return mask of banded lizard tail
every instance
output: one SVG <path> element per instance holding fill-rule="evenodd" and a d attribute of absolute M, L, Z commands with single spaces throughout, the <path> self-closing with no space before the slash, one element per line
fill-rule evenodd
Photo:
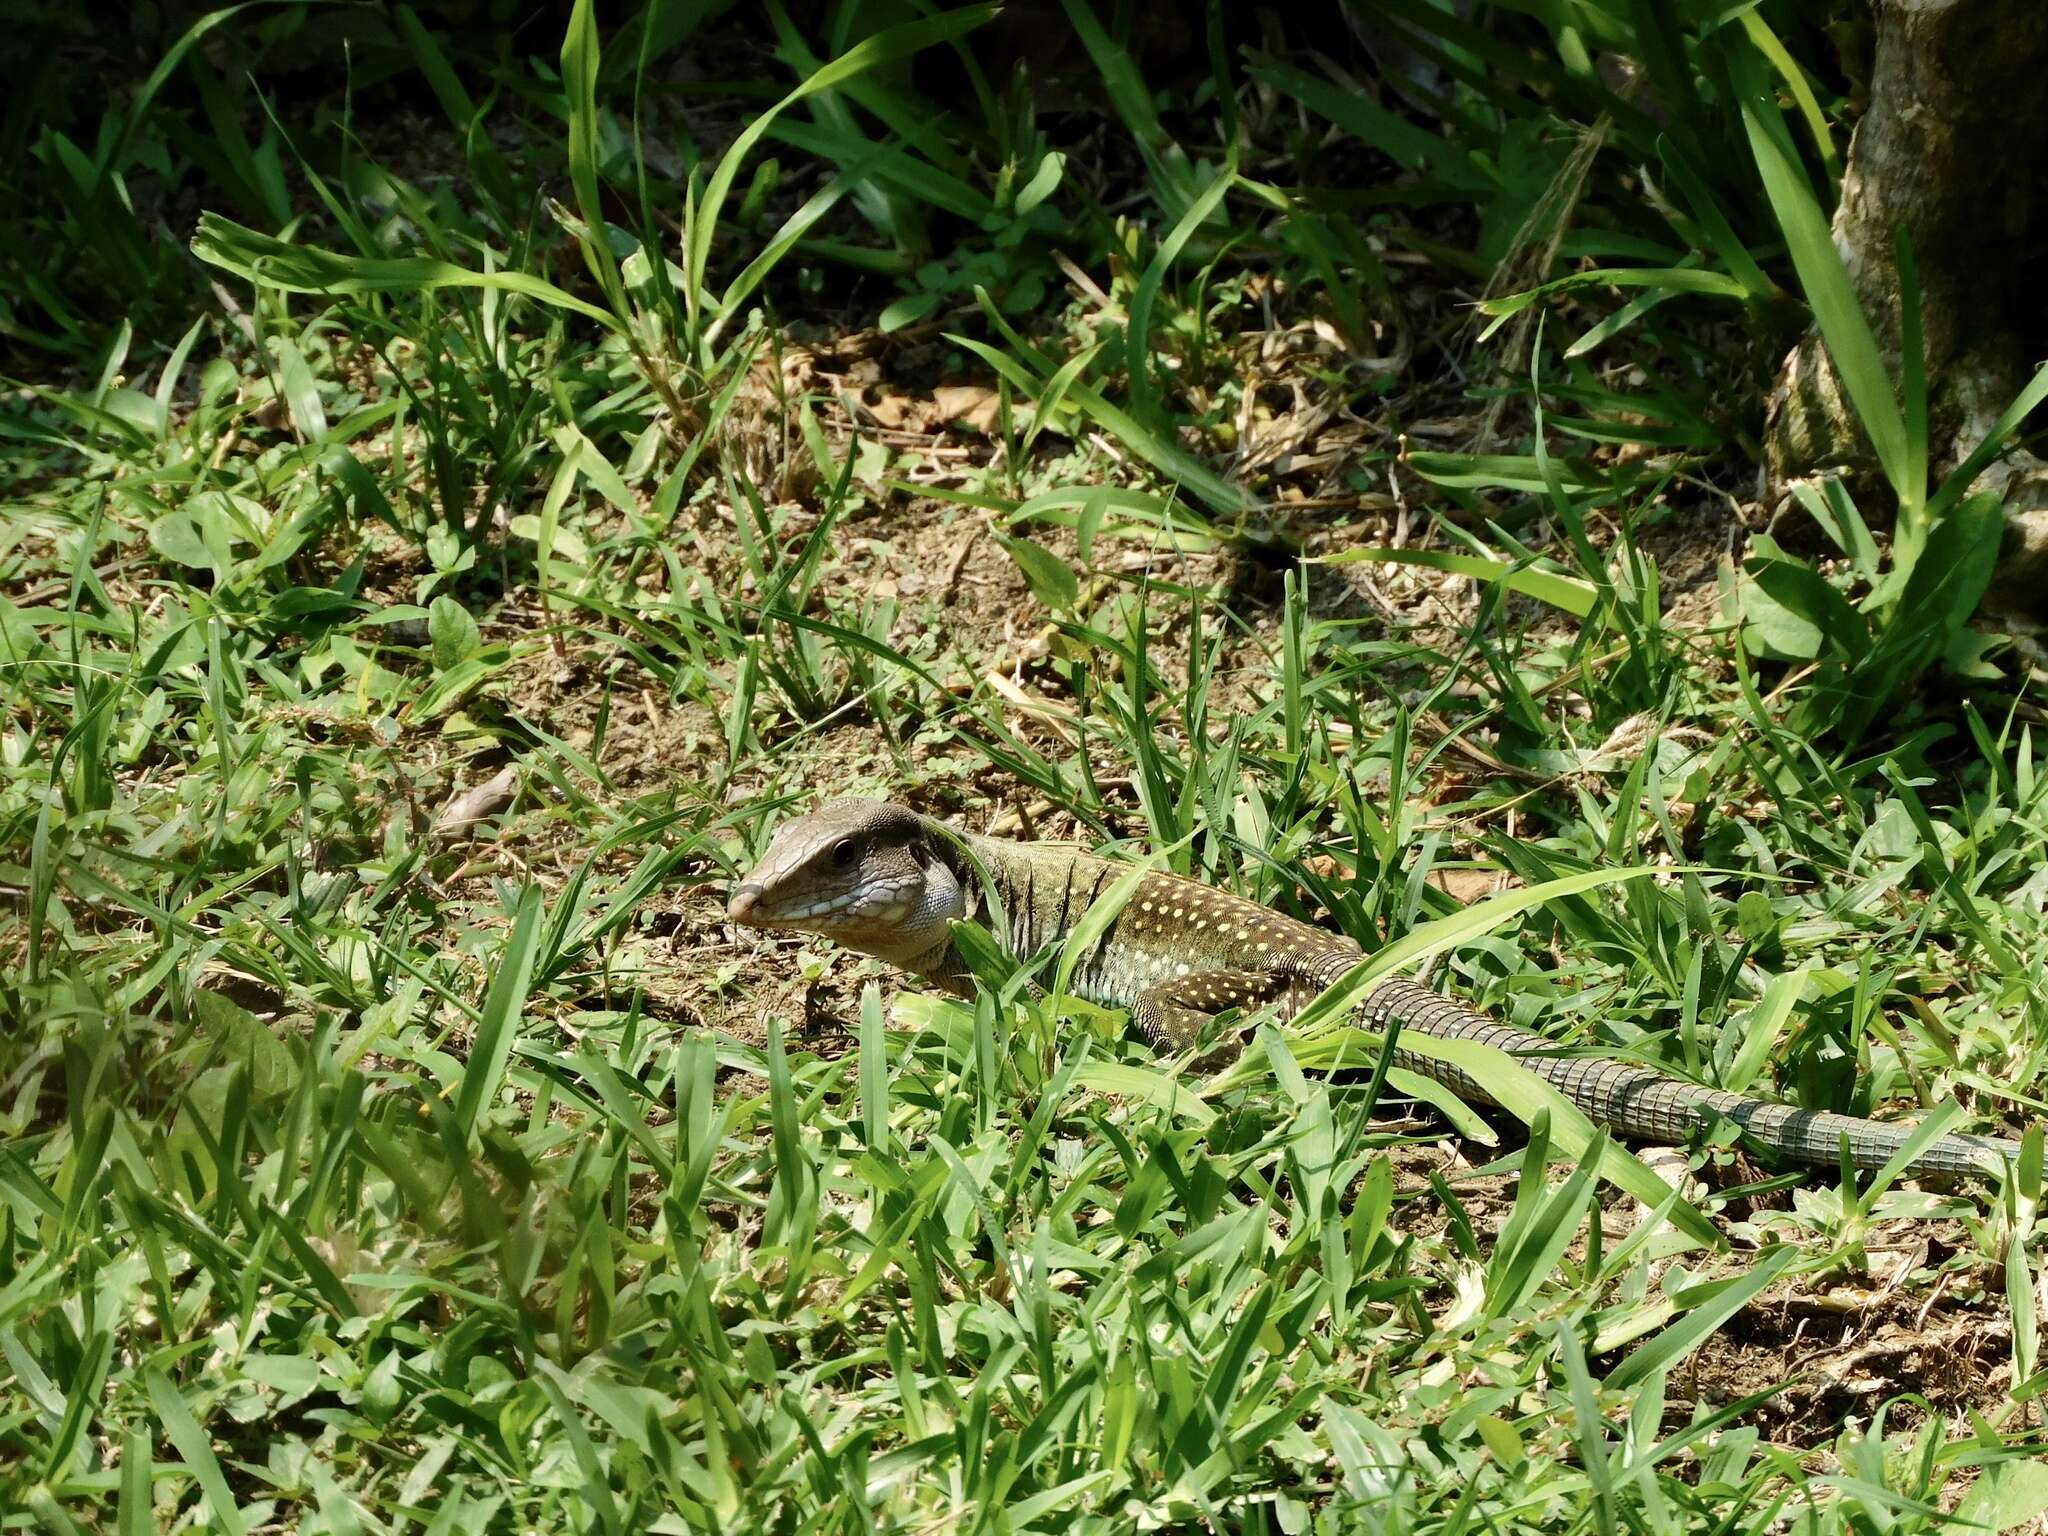
<path fill-rule="evenodd" d="M 1066 937 L 1093 902 L 1129 868 L 1065 845 L 1020 843 L 970 834 L 887 801 L 840 798 L 778 828 L 760 862 L 732 891 L 728 915 L 743 926 L 823 935 L 963 995 L 973 980 L 953 941 L 950 922 L 980 916 L 1010 956 L 1024 961 Z M 1353 941 L 1195 881 L 1151 872 L 1072 972 L 1071 991 L 1098 1006 L 1123 1007 L 1158 1046 L 1186 1049 L 1217 1013 L 1272 1004 L 1289 1016 L 1351 969 L 1365 952 Z M 1733 1121 L 1765 1149 L 1793 1161 L 1836 1167 L 1844 1139 L 1857 1167 L 1880 1168 L 1906 1143 L 1911 1127 L 1782 1105 L 1694 1084 L 1630 1064 L 1589 1057 L 1562 1058 L 1551 1043 L 1409 981 L 1389 980 L 1372 991 L 1353 1016 L 1363 1028 L 1477 1041 L 1508 1053 L 1594 1120 L 1630 1137 L 1677 1143 L 1718 1115 Z M 2011 1141 L 1948 1133 L 1921 1150 L 1908 1171 L 1939 1174 L 1995 1173 L 2019 1151 Z M 1478 1081 L 1435 1057 L 1401 1049 L 1397 1037 L 1394 1062 L 1480 1102 L 1492 1102 Z"/>

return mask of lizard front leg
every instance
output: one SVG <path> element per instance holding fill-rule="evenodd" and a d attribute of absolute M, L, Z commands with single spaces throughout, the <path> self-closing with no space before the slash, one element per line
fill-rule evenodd
<path fill-rule="evenodd" d="M 1180 1049 L 1193 1047 L 1213 1017 L 1234 1008 L 1255 1007 L 1287 996 L 1298 989 L 1296 978 L 1274 971 L 1220 969 L 1196 972 L 1159 983 L 1141 992 L 1130 1006 L 1131 1017 L 1159 1048 Z"/>

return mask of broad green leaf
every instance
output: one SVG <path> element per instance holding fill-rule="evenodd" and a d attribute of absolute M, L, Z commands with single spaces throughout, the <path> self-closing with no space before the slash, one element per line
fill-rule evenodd
<path fill-rule="evenodd" d="M 1754 638 L 1769 648 L 1763 652 L 1781 659 L 1811 659 L 1826 654 L 1847 662 L 1861 657 L 1869 646 L 1868 623 L 1827 580 L 1811 568 L 1791 560 L 1763 556 L 1747 560 L 1741 588 L 1742 616 Z"/>
<path fill-rule="evenodd" d="M 198 522 L 188 512 L 174 511 L 164 515 L 151 526 L 149 538 L 152 546 L 165 558 L 183 566 L 211 572 L 218 578 L 225 574 L 226 566 L 219 553 L 211 547 Z"/>
<path fill-rule="evenodd" d="M 474 617 L 458 602 L 444 594 L 434 598 L 429 611 L 429 632 L 436 667 L 444 672 L 475 656 L 482 647 L 481 631 Z"/>
<path fill-rule="evenodd" d="M 1064 560 L 1032 539 L 997 532 L 994 536 L 1020 569 L 1035 596 L 1047 609 L 1059 614 L 1071 613 L 1078 603 L 1080 595 L 1079 578 Z"/>
<path fill-rule="evenodd" d="M 1448 487 L 1513 490 L 1535 495 L 1551 494 L 1553 475 L 1565 492 L 1575 495 L 1591 492 L 1610 492 L 1615 488 L 1586 468 L 1569 460 L 1548 459 L 1552 474 L 1547 474 L 1535 455 L 1496 455 L 1433 453 L 1410 453 L 1407 463 L 1423 478 Z"/>
<path fill-rule="evenodd" d="M 203 988 L 193 993 L 192 1010 L 210 1039 L 217 1043 L 224 1059 L 229 1065 L 249 1067 L 248 1090 L 259 1100 L 273 1100 L 286 1094 L 299 1080 L 300 1068 L 291 1048 L 261 1020 L 222 993 Z"/>
<path fill-rule="evenodd" d="M 432 721 L 457 704 L 473 689 L 502 669 L 511 658 L 512 650 L 503 646 L 490 646 L 436 674 L 430 683 L 399 710 L 399 718 L 408 725 L 417 726 Z"/>
<path fill-rule="evenodd" d="M 1037 171 L 1018 193 L 1014 209 L 1019 216 L 1028 214 L 1051 195 L 1062 179 L 1067 157 L 1061 152 L 1048 152 L 1041 158 Z"/>
<path fill-rule="evenodd" d="M 2032 1526 L 2048 1508 L 2048 1460 L 2024 1453 L 2009 1460 L 1995 1460 L 1986 1465 L 1956 1509 L 1952 1521 L 1956 1529 L 1976 1529 L 1997 1534 Z"/>

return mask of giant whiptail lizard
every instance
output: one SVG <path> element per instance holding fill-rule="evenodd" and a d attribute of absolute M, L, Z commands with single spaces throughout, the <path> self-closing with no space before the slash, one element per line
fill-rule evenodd
<path fill-rule="evenodd" d="M 743 926 L 820 934 L 961 994 L 974 984 L 948 925 L 981 915 L 1007 953 L 1021 962 L 1065 939 L 1094 901 L 1130 867 L 1064 845 L 1020 843 L 966 833 L 890 802 L 841 798 L 778 828 L 759 864 L 733 890 L 728 915 Z M 1168 873 L 1148 873 L 1072 973 L 1072 993 L 1098 1005 L 1123 1008 L 1160 1046 L 1192 1047 L 1214 1015 L 1271 1004 L 1289 1016 L 1353 968 L 1364 953 L 1355 942 L 1216 889 Z M 1631 1137 L 1675 1144 L 1719 1116 L 1735 1123 L 1766 1151 L 1803 1163 L 1837 1167 L 1845 1141 L 1855 1166 L 1884 1166 L 1911 1135 L 1911 1127 L 1782 1105 L 1686 1082 L 1639 1066 L 1593 1057 L 1562 1057 L 1546 1039 L 1497 1022 L 1411 981 L 1389 980 L 1372 991 L 1353 1016 L 1364 1029 L 1463 1039 L 1502 1049 L 1594 1120 Z M 2011 1141 L 1948 1133 L 1920 1150 L 1907 1171 L 1942 1174 L 1998 1172 L 2019 1150 Z M 1400 1049 L 1398 1035 L 1393 1062 L 1482 1102 L 1491 1102 L 1481 1085 L 1460 1069 L 1429 1055 Z"/>

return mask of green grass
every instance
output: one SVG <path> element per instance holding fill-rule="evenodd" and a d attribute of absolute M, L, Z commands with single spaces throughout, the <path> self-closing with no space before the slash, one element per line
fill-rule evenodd
<path fill-rule="evenodd" d="M 1336 1018 L 1262 1027 L 1238 1064 L 1176 1079 L 1111 1015 L 995 963 L 972 1004 L 933 998 L 845 955 L 742 940 L 722 922 L 723 889 L 786 810 L 821 789 L 895 793 L 941 813 L 1119 848 L 1434 961 L 1461 997 L 1561 1043 L 1809 1106 L 2015 1131 L 2048 1120 L 2048 786 L 2028 654 L 1973 627 L 1998 511 L 1928 471 L 1923 378 L 1889 378 L 1819 241 L 1848 120 L 1821 6 L 1681 23 L 1646 5 L 1378 7 L 1430 75 L 1368 98 L 1374 58 L 1218 18 L 1184 58 L 1078 0 L 1035 86 L 986 11 L 647 12 L 618 29 L 588 6 L 495 40 L 432 8 L 308 8 L 165 20 L 141 62 L 48 7 L 22 35 L 118 86 L 90 122 L 59 92 L 2 123 L 14 221 L 0 248 L 8 500 L 0 572 L 0 1531 L 1858 1532 L 2042 1528 L 2042 1138 L 2002 1189 L 1770 1170 L 1714 1138 L 1683 1150 L 1698 1178 L 1656 1210 L 1616 1191 L 1614 1150 L 1533 1105 L 1487 1117 L 1374 1061 Z M 1769 539 L 1734 525 L 1774 359 L 1812 309 L 1851 369 L 1885 479 L 1809 487 Z M 1632 58 L 1663 95 L 1654 121 L 1592 64 Z M 950 427 L 935 388 L 974 385 L 979 427 Z M 465 830 L 443 812 L 495 779 Z"/>

